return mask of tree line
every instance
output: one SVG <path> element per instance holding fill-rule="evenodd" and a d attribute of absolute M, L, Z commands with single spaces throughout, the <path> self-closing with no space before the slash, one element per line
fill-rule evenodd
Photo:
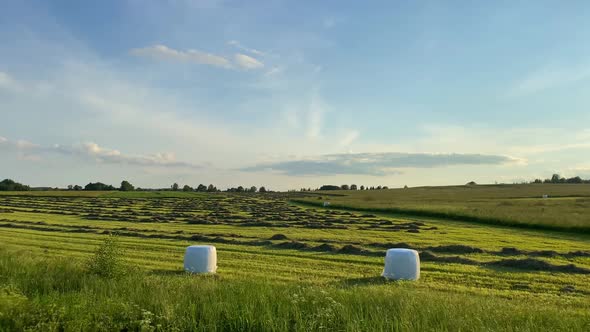
<path fill-rule="evenodd" d="M 0 182 L 0 191 L 26 191 L 30 190 L 30 187 L 14 181 L 10 179 L 6 179 Z"/>
<path fill-rule="evenodd" d="M 586 183 L 590 183 L 590 179 L 582 179 L 581 177 L 577 176 L 569 178 L 567 178 L 563 177 L 558 174 L 553 174 L 551 178 L 542 180 L 540 179 L 535 179 L 532 183 L 536 184 L 543 183 L 551 183 L 555 184 L 560 183 L 570 183 L 577 184 Z"/>
<path fill-rule="evenodd" d="M 344 184 L 339 186 L 337 185 L 325 185 L 321 186 L 318 190 L 382 190 L 389 189 L 388 186 L 370 186 L 372 187 L 362 185 L 358 186 L 355 184 L 347 185 L 349 184 Z M 300 191 L 311 191 L 311 189 L 307 190 L 303 189 Z"/>

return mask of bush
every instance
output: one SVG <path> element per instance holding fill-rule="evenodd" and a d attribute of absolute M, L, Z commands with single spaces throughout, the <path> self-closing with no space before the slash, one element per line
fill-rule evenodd
<path fill-rule="evenodd" d="M 125 274 L 125 268 L 122 262 L 123 253 L 116 236 L 114 235 L 109 235 L 97 249 L 94 255 L 90 259 L 87 264 L 88 271 L 93 274 L 107 278 L 114 278 Z"/>

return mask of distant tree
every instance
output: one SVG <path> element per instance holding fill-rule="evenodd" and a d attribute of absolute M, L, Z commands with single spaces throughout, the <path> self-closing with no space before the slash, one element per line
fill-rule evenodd
<path fill-rule="evenodd" d="M 133 191 L 135 189 L 133 185 L 127 181 L 125 180 L 121 182 L 121 185 L 119 189 L 121 191 Z"/>
<path fill-rule="evenodd" d="M 339 190 L 341 189 L 340 186 L 334 185 L 323 185 L 318 189 L 321 190 Z"/>
<path fill-rule="evenodd" d="M 406 185 L 404 185 L 404 189 L 408 189 L 408 186 Z"/>
<path fill-rule="evenodd" d="M 343 185 L 341 185 L 340 189 L 343 190 L 348 190 L 350 189 L 349 185 L 345 184 Z"/>
<path fill-rule="evenodd" d="M 365 190 L 365 186 L 363 185 L 361 185 L 360 188 L 360 190 Z"/>
<path fill-rule="evenodd" d="M 207 187 L 207 192 L 217 192 L 217 188 L 211 184 Z"/>
<path fill-rule="evenodd" d="M 388 186 L 384 186 L 381 188 L 385 190 L 389 189 Z"/>
<path fill-rule="evenodd" d="M 171 187 L 172 190 L 174 191 L 178 191 L 179 189 L 179 185 L 176 183 L 174 183 Z"/>
<path fill-rule="evenodd" d="M 568 183 L 583 183 L 583 180 L 578 176 L 570 178 L 569 178 L 565 181 Z"/>
<path fill-rule="evenodd" d="M 253 186 L 250 188 L 250 192 L 254 193 L 257 192 L 257 187 Z"/>
<path fill-rule="evenodd" d="M 69 190 L 73 190 L 73 185 L 68 185 L 67 188 Z"/>
<path fill-rule="evenodd" d="M 84 188 L 84 190 L 91 191 L 109 191 L 116 190 L 116 188 L 114 186 L 105 184 L 100 182 L 95 182 L 97 183 L 88 183 Z"/>
<path fill-rule="evenodd" d="M 196 190 L 196 191 L 201 192 L 206 192 L 207 190 L 207 186 L 203 185 L 204 184 L 199 184 Z"/>
<path fill-rule="evenodd" d="M 378 190 L 381 190 L 382 188 L 382 186 L 380 185 L 379 186 L 378 185 L 376 189 Z"/>
<path fill-rule="evenodd" d="M 6 179 L 0 182 L 0 191 L 26 191 L 30 190 L 30 187 L 14 181 L 10 179 Z"/>
<path fill-rule="evenodd" d="M 561 182 L 561 178 L 559 174 L 553 174 L 551 179 L 551 183 L 559 183 Z"/>
<path fill-rule="evenodd" d="M 265 187 L 263 185 L 261 188 L 260 186 L 259 192 L 262 193 L 266 193 L 267 191 Z"/>
<path fill-rule="evenodd" d="M 351 186 L 350 184 L 350 190 L 358 190 L 358 188 L 356 184 L 352 184 Z"/>
<path fill-rule="evenodd" d="M 77 191 L 84 189 L 79 185 L 74 185 L 73 189 Z"/>
<path fill-rule="evenodd" d="M 244 192 L 245 191 L 243 187 L 242 186 L 238 186 L 237 190 L 235 191 L 240 192 Z"/>
<path fill-rule="evenodd" d="M 184 185 L 182 190 L 185 192 L 188 192 L 193 191 L 193 188 L 188 185 Z"/>
<path fill-rule="evenodd" d="M 473 181 L 471 181 L 466 184 L 468 185 L 477 185 L 477 183 Z"/>
<path fill-rule="evenodd" d="M 533 183 L 538 184 L 542 183 L 543 181 L 542 180 L 537 178 L 537 179 L 534 180 Z"/>

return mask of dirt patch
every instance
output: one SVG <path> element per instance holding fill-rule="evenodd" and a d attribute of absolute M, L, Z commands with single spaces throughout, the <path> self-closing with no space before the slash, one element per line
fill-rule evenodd
<path fill-rule="evenodd" d="M 505 247 L 500 250 L 499 254 L 504 255 L 521 255 L 525 254 L 524 252 L 516 248 L 512 247 Z"/>
<path fill-rule="evenodd" d="M 309 249 L 313 251 L 328 252 L 336 252 L 337 250 L 337 248 L 330 244 L 324 243 Z"/>
<path fill-rule="evenodd" d="M 478 253 L 482 253 L 485 251 L 481 249 L 476 247 L 469 246 L 465 245 L 455 244 L 453 245 L 445 245 L 427 248 L 428 250 L 439 253 L 448 253 L 463 254 Z"/>
<path fill-rule="evenodd" d="M 337 252 L 341 253 L 346 254 L 361 254 L 366 253 L 366 251 L 360 247 L 353 245 L 349 244 L 344 246 Z"/>
<path fill-rule="evenodd" d="M 456 256 L 439 256 L 429 251 L 423 251 L 419 253 L 420 260 L 425 261 L 435 262 L 452 263 L 466 264 L 471 265 L 475 265 L 479 263 L 475 261 L 467 258 Z"/>
<path fill-rule="evenodd" d="M 286 235 L 282 234 L 276 234 L 272 236 L 268 239 L 273 240 L 286 240 L 288 239 Z"/>
<path fill-rule="evenodd" d="M 571 273 L 590 274 L 590 269 L 582 268 L 577 266 L 573 264 L 561 265 L 555 265 L 545 261 L 537 259 L 531 258 L 526 258 L 524 259 L 506 259 L 498 261 L 492 262 L 487 263 L 486 265 L 493 266 L 506 267 L 526 270 L 537 271 L 562 272 L 567 273 Z"/>
<path fill-rule="evenodd" d="M 278 248 L 287 249 L 304 249 L 308 248 L 308 245 L 306 243 L 295 241 L 286 241 L 288 242 L 284 242 L 274 245 Z"/>

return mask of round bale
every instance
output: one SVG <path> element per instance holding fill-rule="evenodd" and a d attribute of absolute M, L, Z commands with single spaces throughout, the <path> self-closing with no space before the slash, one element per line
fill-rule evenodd
<path fill-rule="evenodd" d="M 215 273 L 217 268 L 217 260 L 216 247 L 209 245 L 192 245 L 187 247 L 184 258 L 184 268 L 187 272 L 198 273 Z"/>
<path fill-rule="evenodd" d="M 416 250 L 401 248 L 393 248 L 387 250 L 385 258 L 385 264 L 382 276 L 388 279 L 399 280 L 418 280 L 420 276 L 420 261 L 418 252 Z"/>

